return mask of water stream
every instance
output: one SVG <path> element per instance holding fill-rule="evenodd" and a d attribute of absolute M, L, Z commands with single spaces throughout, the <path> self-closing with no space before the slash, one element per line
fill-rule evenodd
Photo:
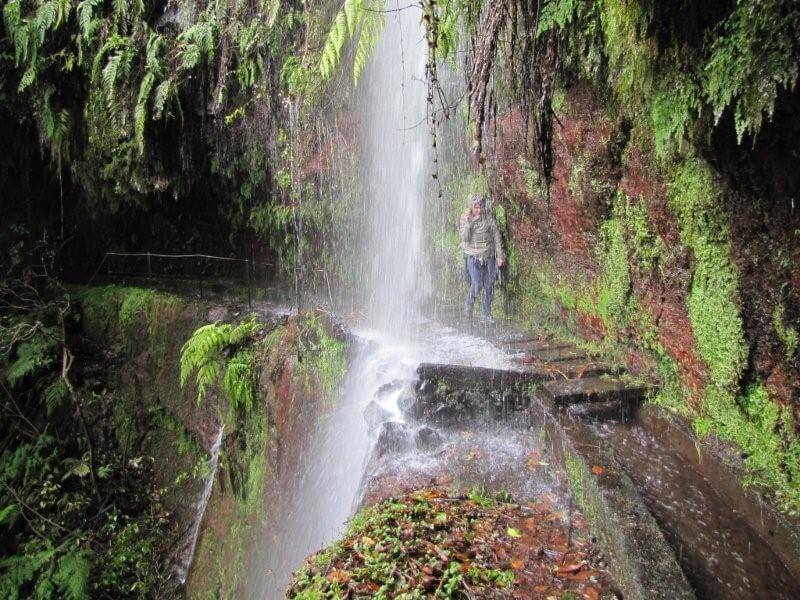
<path fill-rule="evenodd" d="M 202 492 L 197 503 L 196 516 L 192 523 L 185 546 L 179 553 L 179 558 L 176 562 L 175 575 L 180 583 L 185 583 L 193 559 L 200 530 L 216 477 L 219 464 L 219 457 L 224 431 L 224 425 L 220 425 L 214 442 L 209 452 L 210 457 L 208 465 L 208 471 Z"/>
<path fill-rule="evenodd" d="M 425 125 L 411 126 L 424 120 L 426 112 L 426 87 L 424 80 L 426 49 L 424 32 L 417 10 L 400 10 L 386 17 L 384 30 L 359 84 L 360 102 L 366 107 L 360 143 L 362 172 L 367 197 L 365 223 L 359 254 L 363 265 L 362 302 L 367 309 L 366 330 L 360 334 L 361 343 L 351 364 L 338 405 L 318 428 L 303 450 L 297 474 L 282 495 L 292 500 L 271 510 L 278 513 L 270 527 L 271 550 L 267 553 L 265 598 L 280 598 L 290 575 L 305 556 L 335 539 L 358 504 L 362 477 L 373 442 L 362 414 L 378 389 L 393 381 L 411 381 L 425 345 L 413 332 L 420 330 L 419 308 L 431 285 L 422 249 L 423 211 L 429 141 Z M 385 406 L 394 418 L 402 418 L 395 400 Z M 394 1 L 387 8 L 400 8 Z"/>

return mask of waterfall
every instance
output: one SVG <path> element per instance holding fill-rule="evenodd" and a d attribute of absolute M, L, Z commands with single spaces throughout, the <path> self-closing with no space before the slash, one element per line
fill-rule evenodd
<path fill-rule="evenodd" d="M 311 436 L 298 472 L 286 491 L 286 505 L 271 507 L 266 578 L 261 596 L 270 600 L 280 597 L 293 569 L 298 567 L 303 557 L 336 539 L 359 502 L 360 485 L 373 442 L 364 419 L 364 409 L 387 381 L 412 379 L 418 361 L 414 349 L 404 342 L 419 320 L 421 305 L 431 287 L 429 271 L 423 251 L 423 204 L 429 168 L 425 69 L 427 45 L 418 7 L 404 8 L 394 0 L 386 8 L 401 9 L 385 15 L 385 27 L 359 83 L 357 108 L 363 116 L 360 143 L 361 174 L 366 192 L 362 235 L 355 254 L 365 275 L 361 284 L 361 298 L 366 308 L 368 332 L 361 349 L 354 356 L 336 408 Z"/>
<path fill-rule="evenodd" d="M 361 137 L 363 176 L 367 193 L 365 244 L 362 255 L 368 266 L 364 289 L 369 291 L 367 302 L 368 320 L 376 327 L 396 334 L 406 331 L 419 315 L 420 308 L 431 287 L 429 270 L 423 248 L 424 208 L 426 181 L 430 177 L 429 158 L 430 141 L 426 119 L 427 91 L 425 72 L 427 46 L 418 6 L 409 7 L 394 0 L 386 6 L 398 11 L 385 16 L 385 28 L 359 84 L 365 117 Z"/>

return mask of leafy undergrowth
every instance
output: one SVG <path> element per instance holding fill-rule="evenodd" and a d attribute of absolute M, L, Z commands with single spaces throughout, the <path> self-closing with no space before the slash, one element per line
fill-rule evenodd
<path fill-rule="evenodd" d="M 467 497 L 452 497 L 439 490 L 422 490 L 366 508 L 354 518 L 345 536 L 332 547 L 309 558 L 295 575 L 287 592 L 287 598 L 308 600 L 327 598 L 526 598 L 598 599 L 609 586 L 609 574 L 598 567 L 600 558 L 594 545 L 589 541 L 583 517 L 573 514 L 570 523 L 544 496 L 538 502 L 518 505 L 495 501 L 474 492 Z"/>

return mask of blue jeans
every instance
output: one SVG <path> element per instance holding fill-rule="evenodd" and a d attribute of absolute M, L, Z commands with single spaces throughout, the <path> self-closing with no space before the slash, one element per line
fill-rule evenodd
<path fill-rule="evenodd" d="M 493 296 L 493 290 L 497 267 L 494 254 L 483 258 L 477 258 L 473 256 L 466 256 L 466 266 L 469 277 L 470 285 L 465 305 L 465 313 L 471 316 L 473 312 L 474 303 L 481 289 L 484 291 L 483 304 L 481 314 L 485 317 L 491 316 L 491 307 Z"/>

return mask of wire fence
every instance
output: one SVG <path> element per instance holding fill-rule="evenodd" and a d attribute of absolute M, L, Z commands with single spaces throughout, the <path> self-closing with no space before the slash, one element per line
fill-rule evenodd
<path fill-rule="evenodd" d="M 90 285 L 100 276 L 113 280 L 136 280 L 185 282 L 196 286 L 201 298 L 205 298 L 216 287 L 222 287 L 229 290 L 241 286 L 246 294 L 248 304 L 251 308 L 255 291 L 268 285 L 275 273 L 275 264 L 247 259 L 198 254 L 125 253 L 117 252 L 107 252 L 89 281 Z"/>

